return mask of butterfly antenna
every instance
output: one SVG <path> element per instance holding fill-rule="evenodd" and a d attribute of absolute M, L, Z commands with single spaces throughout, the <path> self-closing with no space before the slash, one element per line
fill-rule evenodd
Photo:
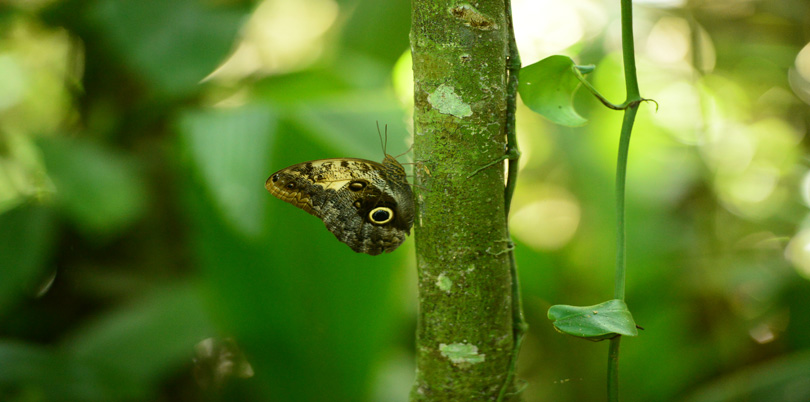
<path fill-rule="evenodd" d="M 414 144 L 412 143 L 410 147 L 404 152 L 396 156 L 395 155 L 395 159 L 397 159 L 402 156 L 412 151 Z"/>
<path fill-rule="evenodd" d="M 382 133 L 379 126 L 379 121 L 376 121 L 377 128 L 380 141 L 381 145 L 384 155 L 386 155 L 387 137 L 387 124 L 386 127 L 386 139 L 384 143 Z"/>
<path fill-rule="evenodd" d="M 387 141 L 388 137 L 387 132 L 387 123 L 384 127 L 385 137 L 384 152 L 387 156 Z"/>

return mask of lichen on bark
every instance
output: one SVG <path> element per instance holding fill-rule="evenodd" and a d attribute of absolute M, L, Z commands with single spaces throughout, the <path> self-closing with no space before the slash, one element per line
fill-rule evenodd
<path fill-rule="evenodd" d="M 508 59 L 509 49 L 505 0 L 485 0 L 476 2 L 474 8 L 468 2 L 425 0 L 413 0 L 411 40 L 414 74 L 415 105 L 414 116 L 417 185 L 415 189 L 417 209 L 415 228 L 420 309 L 417 334 L 417 377 L 410 396 L 412 401 L 495 401 L 506 380 L 513 346 L 511 283 L 504 199 L 504 171 L 502 162 L 476 172 L 479 168 L 504 156 Z M 509 401 L 520 398 L 510 393 Z"/>

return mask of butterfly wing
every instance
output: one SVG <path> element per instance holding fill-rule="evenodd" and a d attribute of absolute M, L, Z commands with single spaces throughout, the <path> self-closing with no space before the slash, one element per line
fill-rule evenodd
<path fill-rule="evenodd" d="M 390 174 L 390 166 L 367 160 L 344 158 L 311 161 L 291 166 L 274 173 L 266 182 L 266 189 L 276 197 L 292 204 L 321 219 L 329 230 L 341 241 L 350 246 L 355 251 L 374 255 L 395 250 L 409 233 L 413 220 L 413 198 L 411 190 L 404 178 Z"/>

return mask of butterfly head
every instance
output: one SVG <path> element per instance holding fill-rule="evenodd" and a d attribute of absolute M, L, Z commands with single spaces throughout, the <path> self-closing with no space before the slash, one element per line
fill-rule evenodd
<path fill-rule="evenodd" d="M 386 177 L 395 183 L 402 183 L 407 184 L 407 175 L 403 166 L 392 155 L 386 154 L 384 159 L 382 163 Z"/>

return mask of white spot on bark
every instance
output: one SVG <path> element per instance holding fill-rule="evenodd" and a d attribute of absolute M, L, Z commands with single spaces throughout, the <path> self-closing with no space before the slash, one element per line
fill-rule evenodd
<path fill-rule="evenodd" d="M 466 103 L 465 103 L 459 95 L 455 93 L 453 87 L 442 84 L 432 93 L 428 97 L 428 102 L 442 114 L 448 114 L 460 118 L 468 117 L 472 115 L 471 107 Z"/>
<path fill-rule="evenodd" d="M 450 293 L 452 289 L 453 281 L 449 278 L 443 273 L 437 277 L 437 279 L 436 284 L 439 289 L 445 292 Z"/>
<path fill-rule="evenodd" d="M 479 354 L 477 346 L 464 343 L 457 343 L 447 344 L 441 343 L 439 346 L 440 353 L 451 361 L 455 365 L 460 368 L 468 368 L 475 364 L 481 363 L 485 361 L 485 354 Z"/>

